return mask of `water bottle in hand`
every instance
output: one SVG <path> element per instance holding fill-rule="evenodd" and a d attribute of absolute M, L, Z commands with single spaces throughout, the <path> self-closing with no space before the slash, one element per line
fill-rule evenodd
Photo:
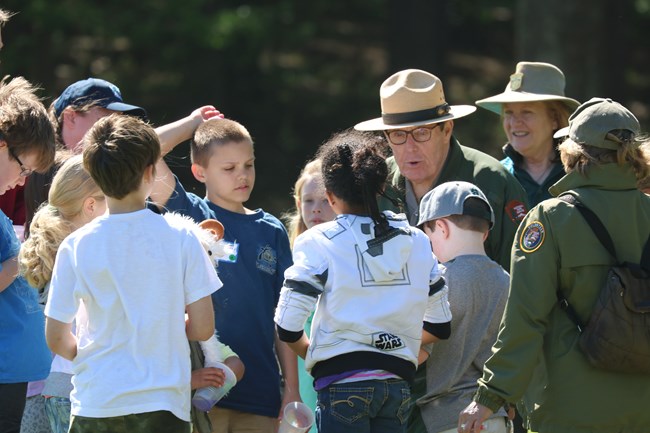
<path fill-rule="evenodd" d="M 211 365 L 205 365 L 208 367 L 215 367 L 224 371 L 225 375 L 225 383 L 220 387 L 215 387 L 211 386 L 200 388 L 196 391 L 192 400 L 193 406 L 202 411 L 207 412 L 224 396 L 228 393 L 231 388 L 236 384 L 236 379 L 235 375 L 231 369 L 220 361 Z"/>

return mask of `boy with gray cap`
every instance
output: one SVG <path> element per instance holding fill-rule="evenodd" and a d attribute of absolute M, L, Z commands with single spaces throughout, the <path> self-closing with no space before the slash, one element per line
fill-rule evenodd
<path fill-rule="evenodd" d="M 449 339 L 433 345 L 431 355 L 426 364 L 426 394 L 416 401 L 428 433 L 452 433 L 457 431 L 458 413 L 470 402 L 477 389 L 477 380 L 481 377 L 483 365 L 491 354 L 491 347 L 495 340 L 508 293 L 509 275 L 501 266 L 486 255 L 484 242 L 494 223 L 494 212 L 483 192 L 472 183 L 461 181 L 450 181 L 442 184 L 425 194 L 420 202 L 418 226 L 423 229 L 430 239 L 433 251 L 443 266 L 443 274 L 449 288 L 449 301 L 452 312 L 452 333 Z M 506 413 L 503 408 L 483 423 L 485 431 L 503 433 L 507 431 Z"/>

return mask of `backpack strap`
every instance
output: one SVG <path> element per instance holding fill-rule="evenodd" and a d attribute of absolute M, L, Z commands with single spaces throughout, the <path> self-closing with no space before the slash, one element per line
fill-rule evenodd
<path fill-rule="evenodd" d="M 580 202 L 576 196 L 570 193 L 565 193 L 557 197 L 557 198 L 575 206 L 584 218 L 592 230 L 603 246 L 618 263 L 619 263 L 612 239 L 605 227 L 593 211 Z M 556 293 L 560 307 L 564 310 L 575 325 L 581 334 L 585 327 L 575 311 L 559 288 Z M 645 271 L 650 273 L 650 235 L 645 244 L 642 254 L 640 265 Z"/>
<path fill-rule="evenodd" d="M 566 193 L 557 197 L 557 198 L 574 206 L 579 211 L 590 227 L 603 246 L 614 258 L 618 262 L 612 239 L 608 232 L 596 214 L 579 201 L 577 197 L 570 193 Z M 560 308 L 565 311 L 567 315 L 576 326 L 579 332 L 582 333 L 584 328 L 584 324 L 578 316 L 574 308 L 569 303 L 559 287 L 556 294 Z"/>

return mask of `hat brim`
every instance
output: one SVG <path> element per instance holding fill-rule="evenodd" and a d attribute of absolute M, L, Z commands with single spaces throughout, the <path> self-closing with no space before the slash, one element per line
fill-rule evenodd
<path fill-rule="evenodd" d="M 573 112 L 580 104 L 576 99 L 549 94 L 541 94 L 513 91 L 509 91 L 491 97 L 476 101 L 476 105 L 500 115 L 502 114 L 502 104 L 507 103 L 535 102 L 558 101 L 562 102 Z"/>
<path fill-rule="evenodd" d="M 113 111 L 117 111 L 136 116 L 143 118 L 147 118 L 146 110 L 140 107 L 124 103 L 118 102 L 113 102 L 105 106 L 105 108 Z"/>
<path fill-rule="evenodd" d="M 469 105 L 457 105 L 453 106 L 450 106 L 449 114 L 442 117 L 414 122 L 403 123 L 399 124 L 385 124 L 383 118 L 377 118 L 358 123 L 354 128 L 360 131 L 379 131 L 426 125 L 439 123 L 466 116 L 476 111 L 476 107 Z"/>
<path fill-rule="evenodd" d="M 561 138 L 565 137 L 569 135 L 569 126 L 562 128 L 555 132 L 553 136 L 555 138 Z"/>

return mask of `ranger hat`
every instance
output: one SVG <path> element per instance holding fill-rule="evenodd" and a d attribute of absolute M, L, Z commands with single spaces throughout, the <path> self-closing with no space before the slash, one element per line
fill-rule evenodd
<path fill-rule="evenodd" d="M 475 185 L 471 183 L 462 181 L 450 181 L 439 185 L 425 194 L 420 203 L 419 208 L 420 217 L 417 226 L 419 226 L 426 222 L 454 215 L 468 215 L 478 217 L 489 221 L 491 229 L 494 224 L 494 213 L 492 208 L 483 192 Z M 475 198 L 483 202 L 484 206 L 467 206 L 466 201 L 470 198 Z"/>
<path fill-rule="evenodd" d="M 620 145 L 620 140 L 609 132 L 617 130 L 627 130 L 637 135 L 640 130 L 640 125 L 637 119 L 630 111 L 620 104 L 610 99 L 600 98 L 593 98 L 578 107 L 569 119 L 569 126 L 559 130 L 554 134 L 555 138 L 568 136 L 574 142 L 596 147 L 614 150 L 618 149 Z"/>
<path fill-rule="evenodd" d="M 67 106 L 80 106 L 92 103 L 97 106 L 103 107 L 109 110 L 122 112 L 142 118 L 146 118 L 146 112 L 143 108 L 133 105 L 124 103 L 119 88 L 113 84 L 102 79 L 94 78 L 89 78 L 75 82 L 66 88 L 55 102 L 54 107 L 57 119 Z"/>
<path fill-rule="evenodd" d="M 396 73 L 383 82 L 380 89 L 381 117 L 362 122 L 355 125 L 355 129 L 363 131 L 378 131 L 433 124 L 469 115 L 475 111 L 476 107 L 469 105 L 462 105 L 452 106 L 446 102 L 441 79 L 425 71 L 414 69 L 408 69 Z"/>
<path fill-rule="evenodd" d="M 565 96 L 565 77 L 562 71 L 554 65 L 547 63 L 522 61 L 517 64 L 515 72 L 510 76 L 510 80 L 503 93 L 491 97 L 476 101 L 476 105 L 501 115 L 502 103 L 540 102 L 549 101 L 562 101 L 571 112 L 577 108 L 580 103 L 576 100 Z"/>

